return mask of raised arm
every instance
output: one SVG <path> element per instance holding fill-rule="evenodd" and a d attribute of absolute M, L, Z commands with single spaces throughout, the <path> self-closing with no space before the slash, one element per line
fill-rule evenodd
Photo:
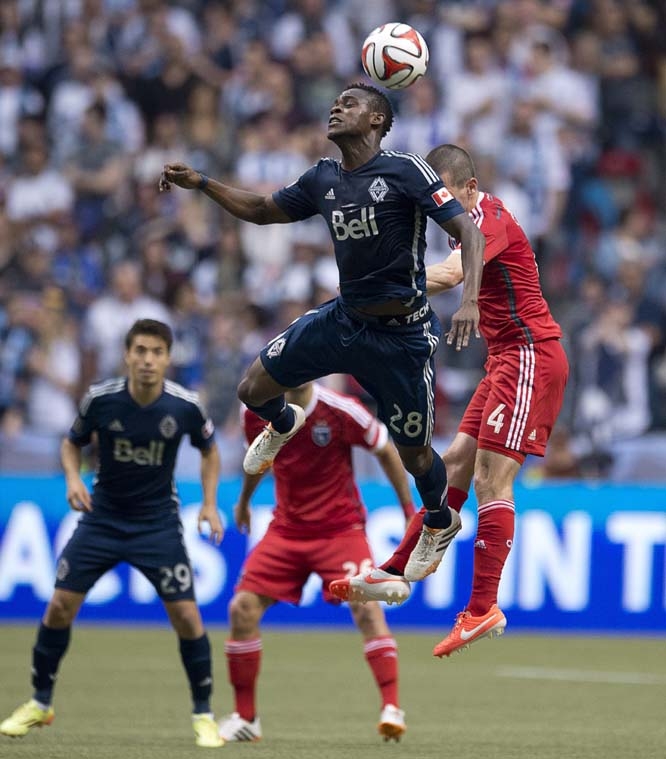
<path fill-rule="evenodd" d="M 455 344 L 456 350 L 466 347 L 472 334 L 480 337 L 478 326 L 479 320 L 478 298 L 483 268 L 483 256 L 486 242 L 483 234 L 469 217 L 467 213 L 460 213 L 441 225 L 446 232 L 461 243 L 461 258 L 463 274 L 463 289 L 461 307 L 452 315 L 451 328 L 447 335 L 447 344 Z"/>
<path fill-rule="evenodd" d="M 165 164 L 159 184 L 160 191 L 169 191 L 173 184 L 185 189 L 199 189 L 221 206 L 228 212 L 239 219 L 261 225 L 276 223 L 289 223 L 293 220 L 283 211 L 279 207 L 270 195 L 263 195 L 243 190 L 226 185 L 203 174 L 182 163 Z"/>

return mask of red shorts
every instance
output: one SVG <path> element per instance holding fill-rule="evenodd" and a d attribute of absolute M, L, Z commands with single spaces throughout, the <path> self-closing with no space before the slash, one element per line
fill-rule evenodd
<path fill-rule="evenodd" d="M 566 355 L 559 341 L 548 340 L 529 345 L 519 345 L 504 349 L 498 354 L 489 356 L 485 365 L 486 373 L 466 409 L 458 430 L 477 439 L 479 448 L 499 452 L 522 463 L 527 454 L 542 456 L 561 407 L 569 370 Z"/>
<path fill-rule="evenodd" d="M 327 591 L 330 581 L 346 576 L 351 576 L 373 566 L 372 555 L 365 532 L 362 528 L 354 528 L 322 537 L 286 537 L 270 525 L 265 535 L 249 554 L 244 564 L 235 590 L 251 592 L 277 600 L 295 604 L 300 602 L 303 587 L 312 572 L 322 577 L 324 600 L 333 603 L 340 602 Z"/>

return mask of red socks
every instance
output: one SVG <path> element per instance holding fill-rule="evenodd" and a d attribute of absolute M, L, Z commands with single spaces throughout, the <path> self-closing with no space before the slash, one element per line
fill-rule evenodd
<path fill-rule="evenodd" d="M 426 512 L 423 506 L 414 516 L 409 524 L 402 540 L 392 556 L 378 568 L 387 571 L 394 570 L 402 575 L 410 555 L 417 543 L 423 526 L 423 518 Z M 450 486 L 448 490 L 448 504 L 455 511 L 460 512 L 463 505 L 466 500 L 468 495 L 466 491 Z"/>
<path fill-rule="evenodd" d="M 399 707 L 398 694 L 398 668 L 397 645 L 394 637 L 379 637 L 364 642 L 364 649 L 365 656 L 381 694 L 382 706 L 389 704 Z"/>
<path fill-rule="evenodd" d="M 479 506 L 477 534 L 474 549 L 474 565 L 472 591 L 467 609 L 474 617 L 486 614 L 492 605 L 497 602 L 497 593 L 502 571 L 511 548 L 514 534 L 515 512 L 514 502 L 510 500 L 498 499 Z"/>
<path fill-rule="evenodd" d="M 242 641 L 230 640 L 225 641 L 225 653 L 227 660 L 229 681 L 233 687 L 235 699 L 235 711 L 244 719 L 250 721 L 254 720 L 256 713 L 255 697 L 256 691 L 256 682 L 259 675 L 262 651 L 262 642 L 260 637 L 255 639 Z"/>

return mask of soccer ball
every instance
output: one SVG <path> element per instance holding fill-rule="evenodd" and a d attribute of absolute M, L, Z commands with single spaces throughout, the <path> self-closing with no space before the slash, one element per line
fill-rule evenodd
<path fill-rule="evenodd" d="M 412 84 L 426 72 L 429 59 L 429 52 L 425 40 L 417 30 L 407 24 L 401 23 L 387 23 L 375 29 L 368 35 L 363 44 L 361 60 L 365 73 L 376 83 L 389 89 L 402 89 Z"/>

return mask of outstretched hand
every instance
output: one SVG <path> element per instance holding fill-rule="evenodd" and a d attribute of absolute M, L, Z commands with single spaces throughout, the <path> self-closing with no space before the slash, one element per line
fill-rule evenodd
<path fill-rule="evenodd" d="M 240 532 L 249 535 L 251 531 L 251 511 L 248 502 L 238 502 L 234 508 L 234 517 L 236 526 Z"/>
<path fill-rule="evenodd" d="M 478 328 L 480 317 L 478 306 L 475 302 L 462 303 L 460 308 L 453 314 L 451 322 L 451 328 L 447 334 L 447 345 L 455 344 L 456 351 L 469 345 L 470 338 L 473 334 L 478 338 L 481 336 Z"/>
<path fill-rule="evenodd" d="M 160 192 L 171 190 L 171 185 L 174 184 L 185 189 L 192 189 L 196 188 L 201 180 L 201 174 L 190 167 L 183 163 L 165 164 L 159 182 L 159 188 Z"/>
<path fill-rule="evenodd" d="M 215 545 L 219 545 L 224 535 L 224 530 L 217 507 L 214 505 L 203 505 L 200 510 L 198 516 L 197 525 L 199 534 L 204 535 L 204 524 L 208 523 L 210 529 L 209 534 L 209 538 Z"/>

